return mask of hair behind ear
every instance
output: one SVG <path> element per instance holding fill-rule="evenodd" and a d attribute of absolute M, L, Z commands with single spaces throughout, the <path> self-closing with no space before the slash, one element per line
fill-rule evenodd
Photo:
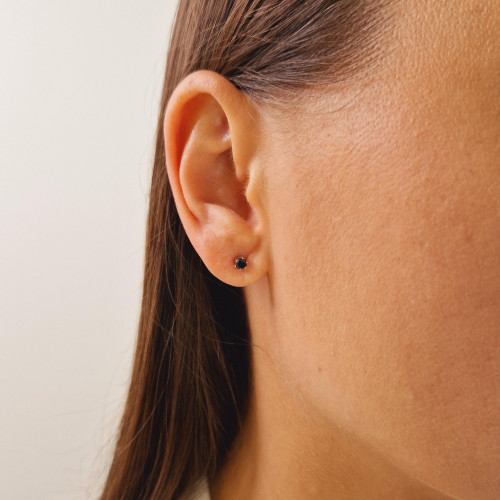
<path fill-rule="evenodd" d="M 248 352 L 246 315 L 241 289 L 228 286 L 211 275 L 189 242 L 175 210 L 173 198 L 168 188 L 165 167 L 156 169 L 152 187 L 147 232 L 144 290 L 132 379 L 113 462 L 102 498 L 111 499 L 175 498 L 204 474 L 212 476 L 239 429 L 248 385 Z M 166 207 L 166 210 L 155 211 L 154 207 Z"/>

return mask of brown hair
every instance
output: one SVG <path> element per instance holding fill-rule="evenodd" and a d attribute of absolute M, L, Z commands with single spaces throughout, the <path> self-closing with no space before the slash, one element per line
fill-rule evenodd
<path fill-rule="evenodd" d="M 249 337 L 245 306 L 241 289 L 222 283 L 209 272 L 191 245 L 178 216 L 167 176 L 162 125 L 167 102 L 178 83 L 191 72 L 201 69 L 211 70 L 225 77 L 257 104 L 288 107 L 307 88 L 348 80 L 377 55 L 377 36 L 381 34 L 383 0 L 180 0 L 170 41 L 156 136 L 156 147 L 148 213 L 142 306 L 131 382 L 112 463 L 101 499 L 176 499 L 205 474 L 211 479 L 224 459 L 244 419 L 250 384 Z"/>

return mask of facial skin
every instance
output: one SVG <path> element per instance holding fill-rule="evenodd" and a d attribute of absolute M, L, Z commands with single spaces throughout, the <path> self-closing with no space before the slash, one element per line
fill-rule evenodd
<path fill-rule="evenodd" d="M 210 270 L 224 282 L 243 287 L 251 327 L 253 380 L 250 413 L 227 464 L 210 485 L 213 499 L 295 499 L 450 498 L 495 500 L 500 497 L 500 3 L 496 0 L 395 1 L 394 28 L 387 37 L 388 53 L 368 75 L 341 87 L 321 90 L 294 112 L 254 107 L 225 79 L 209 72 L 198 72 L 182 83 L 171 98 L 165 120 L 167 166 L 178 210 L 189 237 Z M 248 256 L 248 268 L 241 272 L 231 266 L 237 255 Z"/>

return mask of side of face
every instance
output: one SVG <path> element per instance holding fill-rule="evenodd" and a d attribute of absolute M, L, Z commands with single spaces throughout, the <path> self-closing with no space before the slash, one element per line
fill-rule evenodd
<path fill-rule="evenodd" d="M 329 90 L 293 118 L 278 114 L 269 117 L 268 128 L 274 131 L 264 150 L 270 254 L 275 326 L 273 353 L 285 377 L 311 406 L 331 421 L 355 433 L 414 476 L 450 494 L 467 498 L 498 498 L 500 490 L 500 212 L 500 4 L 495 0 L 446 1 L 395 1 L 394 31 L 390 36 L 388 54 L 366 79 L 341 91 Z"/>

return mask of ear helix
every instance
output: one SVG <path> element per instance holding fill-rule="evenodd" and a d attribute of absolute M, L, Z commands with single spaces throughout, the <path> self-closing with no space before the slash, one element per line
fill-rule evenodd
<path fill-rule="evenodd" d="M 239 256 L 241 257 L 237 257 L 234 262 L 234 267 L 240 270 L 242 270 L 246 268 L 247 266 L 247 260 L 243 257 Z"/>

